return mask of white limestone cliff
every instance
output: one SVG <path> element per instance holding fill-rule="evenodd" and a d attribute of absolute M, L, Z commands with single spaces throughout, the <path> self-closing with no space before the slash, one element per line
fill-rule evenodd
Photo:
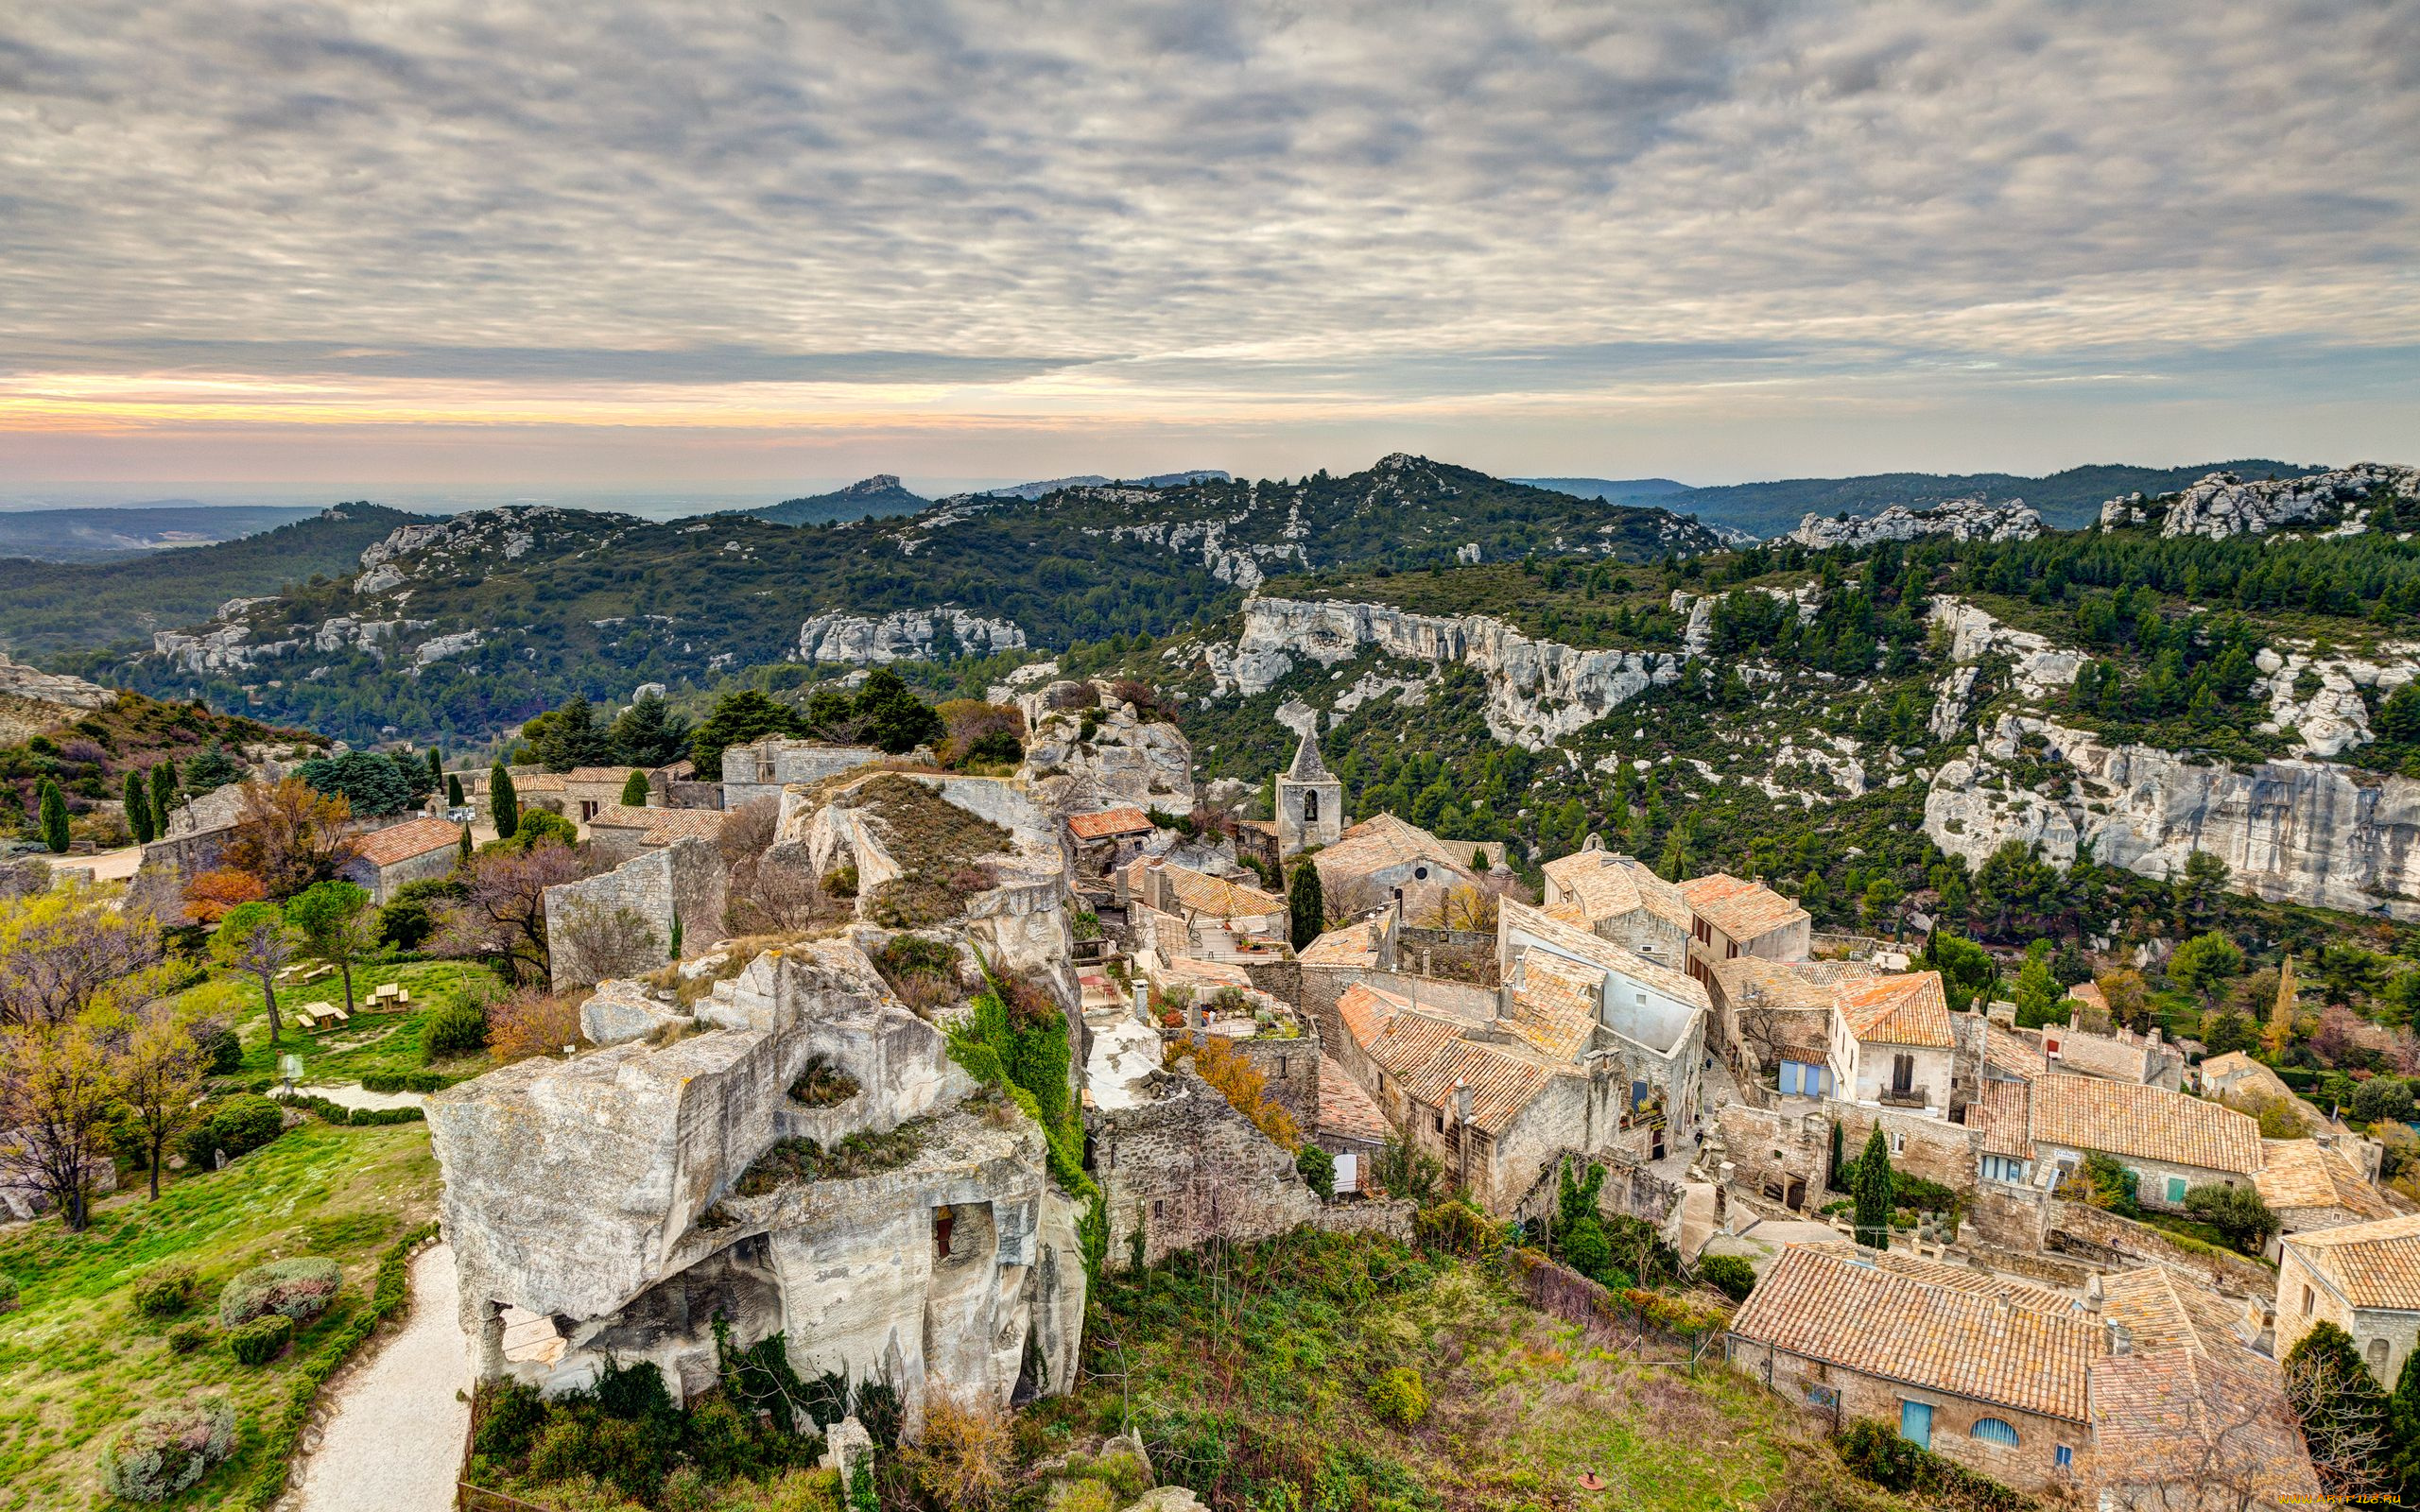
<path fill-rule="evenodd" d="M 1931 536 L 1946 536 L 1957 541 L 2026 541 L 2039 536 L 2045 527 L 2039 513 L 2016 499 L 1999 505 L 1970 497 L 1917 510 L 1894 504 L 1873 515 L 1833 519 L 1810 513 L 1784 539 L 1813 550 L 1864 547 L 1885 541 L 1905 541 Z"/>
<path fill-rule="evenodd" d="M 831 612 L 812 616 L 802 625 L 796 647 L 799 661 L 881 665 L 897 661 L 929 659 L 944 632 L 953 638 L 960 653 L 980 656 L 1027 647 L 1026 633 L 1011 620 L 977 616 L 958 608 L 944 607 L 925 610 L 901 610 L 881 617 Z"/>
<path fill-rule="evenodd" d="M 2261 535 L 2294 525 L 2329 525 L 2348 535 L 2364 529 L 2362 503 L 2378 492 L 2406 498 L 2420 497 L 2420 469 L 2364 462 L 2352 467 L 2290 479 L 2246 481 L 2230 472 L 2214 472 L 2182 490 L 2165 508 L 2159 531 L 2163 537 L 2198 536 L 2215 540 L 2240 535 Z M 2100 519 L 2102 530 L 2150 523 L 2162 507 L 2135 494 L 2105 502 Z"/>

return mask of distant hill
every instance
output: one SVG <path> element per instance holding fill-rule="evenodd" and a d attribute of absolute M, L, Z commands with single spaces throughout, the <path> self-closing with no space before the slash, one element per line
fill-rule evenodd
<path fill-rule="evenodd" d="M 915 513 L 929 507 L 931 501 L 906 490 L 897 474 L 873 475 L 835 491 L 784 501 L 777 505 L 745 513 L 776 524 L 794 526 Z"/>
<path fill-rule="evenodd" d="M 159 651 L 90 657 L 78 669 L 165 696 L 199 688 L 211 702 L 361 742 L 391 727 L 454 745 L 485 739 L 575 693 L 620 701 L 640 682 L 701 691 L 736 669 L 779 666 L 795 679 L 837 645 L 899 644 L 942 661 L 1167 634 L 1201 617 L 1230 614 L 1267 575 L 1340 568 L 1392 571 L 1538 556 L 1642 564 L 1717 549 L 1717 533 L 1664 510 L 1587 500 L 1399 453 L 1356 473 L 1264 484 L 1220 478 L 1155 488 L 1134 483 L 1063 486 L 1039 497 L 959 494 L 917 514 L 797 530 L 745 512 L 669 522 L 551 507 L 511 507 L 416 523 L 379 544 L 368 561 L 218 617 L 217 601 L 157 628 L 210 632 Z"/>
<path fill-rule="evenodd" d="M 312 516 L 317 510 L 304 507 L 250 506 L 211 506 L 175 500 L 155 504 L 125 507 L 73 507 L 0 511 L 0 558 L 25 558 L 52 562 L 86 562 L 116 559 L 238 540 Z"/>
<path fill-rule="evenodd" d="M 1904 472 L 1841 478 L 1807 478 L 1695 489 L 1655 498 L 1656 505 L 1769 539 L 1795 529 L 1806 514 L 1870 514 L 1894 504 L 1919 508 L 1956 499 L 1978 497 L 1991 503 L 2021 498 L 2055 528 L 2074 528 L 2097 518 L 2099 507 L 2110 498 L 2138 490 L 2152 495 L 2176 491 L 2216 471 L 2231 471 L 2250 478 L 2296 476 L 2326 470 L 2324 464 L 2293 464 L 2269 459 L 2241 459 L 2168 468 L 2107 465 L 2082 466 L 2041 477 L 1998 473 L 1954 475 Z"/>
<path fill-rule="evenodd" d="M 337 506 L 275 529 L 232 541 L 97 563 L 58 563 L 19 558 L 0 559 L 0 646 L 21 660 L 98 647 L 207 619 L 230 599 L 275 594 L 287 585 L 302 586 L 316 575 L 335 576 L 357 572 L 361 551 L 404 525 L 424 518 L 382 506 L 357 503 Z"/>
<path fill-rule="evenodd" d="M 1508 480 L 1542 489 L 1616 503 L 1650 501 L 1661 504 L 1670 496 L 1691 491 L 1689 486 L 1668 478 L 1651 478 L 1618 480 L 1584 477 L 1526 477 Z"/>
<path fill-rule="evenodd" d="M 1201 483 L 1232 481 L 1231 474 L 1223 470 L 1204 469 L 1158 474 L 1134 479 L 1114 480 L 1104 475 L 1089 474 L 1026 483 L 1007 488 L 985 490 L 985 497 L 1037 500 L 1050 493 L 1073 488 L 1101 487 L 1115 482 L 1124 482 L 1133 486 L 1160 489 Z"/>

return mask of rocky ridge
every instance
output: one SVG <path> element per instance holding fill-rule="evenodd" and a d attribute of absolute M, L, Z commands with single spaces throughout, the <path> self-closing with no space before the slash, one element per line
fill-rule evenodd
<path fill-rule="evenodd" d="M 2157 523 L 2162 537 L 2198 536 L 2217 541 L 2239 535 L 2264 535 L 2290 526 L 2331 526 L 2330 534 L 2357 534 L 2367 528 L 2365 503 L 2379 496 L 2420 498 L 2420 469 L 2364 462 L 2343 469 L 2290 479 L 2246 481 L 2230 472 L 2214 472 L 2167 501 L 2147 500 L 2140 493 L 2110 500 L 2101 508 L 2100 528 L 2105 531 Z"/>
<path fill-rule="evenodd" d="M 942 633 L 946 629 L 960 653 L 980 656 L 1027 647 L 1025 631 L 1008 619 L 978 617 L 952 605 L 927 610 L 903 610 L 880 617 L 831 612 L 812 616 L 800 627 L 796 655 L 800 661 L 875 664 L 931 658 Z"/>
<path fill-rule="evenodd" d="M 1812 550 L 1855 549 L 1888 541 L 1905 541 L 1931 536 L 1945 536 L 1957 541 L 2026 541 L 2039 536 L 2045 527 L 2041 515 L 2019 500 L 1996 503 L 1970 497 L 1918 510 L 1893 504 L 1875 515 L 1835 519 L 1810 513 L 1784 539 Z"/>

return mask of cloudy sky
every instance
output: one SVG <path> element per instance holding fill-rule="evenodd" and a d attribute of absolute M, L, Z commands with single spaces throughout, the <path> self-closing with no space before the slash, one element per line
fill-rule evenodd
<path fill-rule="evenodd" d="M 0 475 L 26 480 L 628 483 L 1025 476 L 1209 466 L 1282 476 L 1411 449 L 1512 473 L 1669 474 L 1696 482 L 1903 467 L 2041 470 L 2090 460 L 2420 459 L 2420 0 L 1473 3 L 1173 3 L 482 4 L 22 0 L 0 9 Z"/>

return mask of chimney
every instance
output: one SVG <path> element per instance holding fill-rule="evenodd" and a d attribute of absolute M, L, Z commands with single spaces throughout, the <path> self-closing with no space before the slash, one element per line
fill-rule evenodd
<path fill-rule="evenodd" d="M 2124 1356 L 2131 1353 L 2133 1344 L 2131 1330 L 2126 1326 L 2113 1319 L 2105 1320 L 2110 1354 L 2114 1356 Z"/>
<path fill-rule="evenodd" d="M 1473 1100 L 1473 1093 L 1466 1080 L 1458 1077 L 1455 1088 L 1455 1104 L 1458 1123 L 1466 1125 L 1471 1122 Z"/>
<path fill-rule="evenodd" d="M 2097 1314 L 2100 1312 L 2103 1304 L 2102 1280 L 2100 1272 L 2095 1272 L 2087 1278 L 2084 1289 L 2083 1304 L 2086 1312 Z"/>
<path fill-rule="evenodd" d="M 1150 1022 L 1149 984 L 1137 980 L 1133 985 L 1132 995 L 1133 1011 L 1136 1019 L 1147 1023 Z"/>

